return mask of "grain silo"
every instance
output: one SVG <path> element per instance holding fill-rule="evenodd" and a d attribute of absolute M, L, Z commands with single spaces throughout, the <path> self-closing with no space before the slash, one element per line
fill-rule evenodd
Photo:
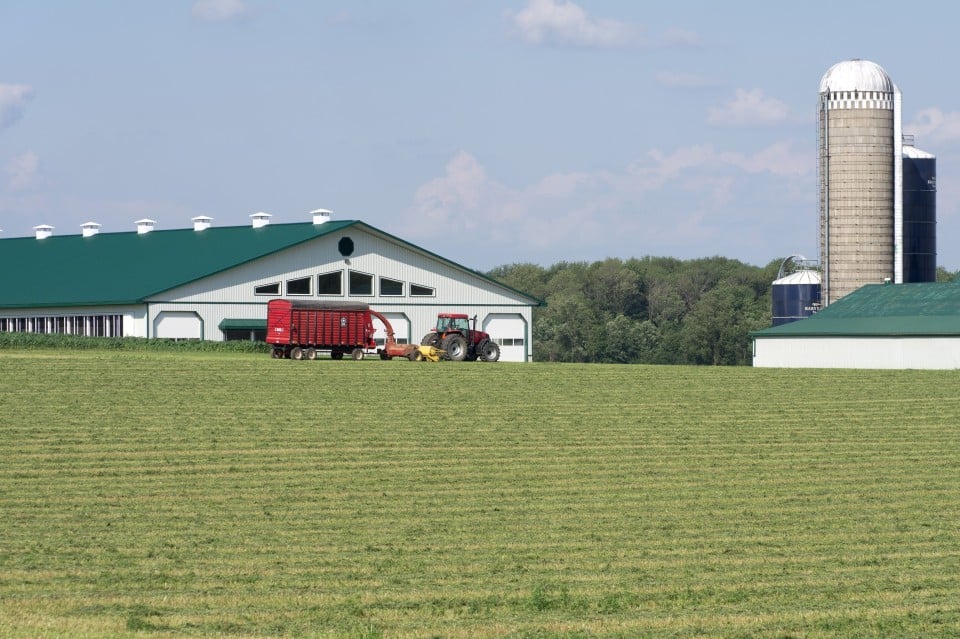
<path fill-rule="evenodd" d="M 903 209 L 903 283 L 936 282 L 936 157 L 913 146 L 913 136 L 904 136 L 902 197 Z"/>
<path fill-rule="evenodd" d="M 819 142 L 820 257 L 822 272 L 822 302 L 825 306 L 865 284 L 882 282 L 887 279 L 902 281 L 902 202 L 895 192 L 895 184 L 902 183 L 902 163 L 901 99 L 900 92 L 883 68 L 872 62 L 855 59 L 834 64 L 821 79 L 818 120 Z"/>

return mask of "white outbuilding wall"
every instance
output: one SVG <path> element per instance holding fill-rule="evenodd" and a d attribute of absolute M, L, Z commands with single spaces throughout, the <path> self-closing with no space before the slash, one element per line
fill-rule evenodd
<path fill-rule="evenodd" d="M 960 369 L 960 337 L 887 336 L 865 337 L 819 337 L 755 338 L 753 363 L 755 367 L 812 368 L 912 369 Z"/>

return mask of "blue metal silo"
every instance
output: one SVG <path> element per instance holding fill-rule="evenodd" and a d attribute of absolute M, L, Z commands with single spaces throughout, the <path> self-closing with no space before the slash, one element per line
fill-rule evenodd
<path fill-rule="evenodd" d="M 903 150 L 903 187 L 902 192 L 903 214 L 903 283 L 936 282 L 936 159 L 934 155 L 919 150 L 912 146 L 904 145 Z"/>
<path fill-rule="evenodd" d="M 803 269 L 775 280 L 772 286 L 772 323 L 774 327 L 809 317 L 820 308 L 821 294 L 821 277 L 819 272 L 807 269 Z"/>

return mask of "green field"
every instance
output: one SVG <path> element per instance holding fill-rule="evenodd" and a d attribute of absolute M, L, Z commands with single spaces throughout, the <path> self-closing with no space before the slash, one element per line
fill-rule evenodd
<path fill-rule="evenodd" d="M 0 351 L 0 637 L 55 637 L 960 637 L 960 372 L 894 371 L 816 371 L 553 364 L 278 361 L 263 355 L 105 352 Z"/>

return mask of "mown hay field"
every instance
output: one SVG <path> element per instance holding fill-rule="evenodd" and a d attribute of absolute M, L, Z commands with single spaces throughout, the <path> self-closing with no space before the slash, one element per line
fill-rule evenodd
<path fill-rule="evenodd" d="M 917 371 L 814 371 L 553 364 L 278 361 L 263 355 L 10 351 L 0 353 L 0 637 L 797 637 L 960 637 L 960 373 Z"/>

